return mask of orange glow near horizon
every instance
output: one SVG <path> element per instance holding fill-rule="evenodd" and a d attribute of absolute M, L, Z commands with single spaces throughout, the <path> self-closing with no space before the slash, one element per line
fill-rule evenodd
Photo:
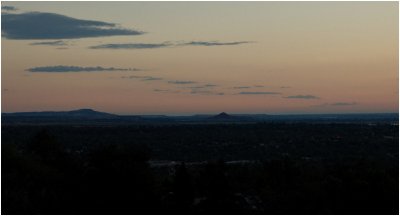
<path fill-rule="evenodd" d="M 27 32 L 16 32 L 16 26 L 2 26 L 2 33 L 10 33 L 2 38 L 2 64 L 1 68 L 2 90 L 2 112 L 40 111 L 49 110 L 67 110 L 87 108 L 118 114 L 175 114 L 218 113 L 223 111 L 231 113 L 360 113 L 399 112 L 398 2 L 12 2 L 8 1 L 1 4 L 16 7 L 17 11 L 2 11 L 2 20 L 7 19 L 7 14 L 22 14 L 33 11 L 49 12 L 83 20 L 91 20 L 118 24 L 116 28 L 140 30 L 147 33 L 139 35 L 127 35 L 66 38 L 54 39 L 34 38 Z M 84 68 L 78 72 L 64 71 L 30 72 L 29 68 L 61 66 Z M 140 44 L 140 48 L 90 49 L 104 44 Z M 131 71 L 123 70 L 85 71 L 84 67 L 121 68 L 136 68 L 141 70 Z M 23 39 L 12 38 L 11 34 L 17 33 L 27 38 Z"/>

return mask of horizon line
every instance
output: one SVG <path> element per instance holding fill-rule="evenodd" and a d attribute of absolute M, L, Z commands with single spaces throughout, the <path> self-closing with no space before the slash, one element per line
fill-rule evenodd
<path fill-rule="evenodd" d="M 18 113 L 51 112 L 66 112 L 84 110 L 91 110 L 97 112 L 101 112 L 121 116 L 155 116 L 159 115 L 168 116 L 182 116 L 205 115 L 217 115 L 224 112 L 230 115 L 286 115 L 345 115 L 366 114 L 399 114 L 400 112 L 335 112 L 324 112 L 306 113 L 296 112 L 278 113 L 256 112 L 258 113 L 252 112 L 228 112 L 224 111 L 218 112 L 202 112 L 194 113 L 196 112 L 186 113 L 179 113 L 181 114 L 175 113 L 134 113 L 130 114 L 116 113 L 104 111 L 101 111 L 89 108 L 82 108 L 78 109 L 64 110 L 57 111 L 53 110 L 31 111 L 8 112 L 1 112 L 1 114 L 13 114 Z"/>

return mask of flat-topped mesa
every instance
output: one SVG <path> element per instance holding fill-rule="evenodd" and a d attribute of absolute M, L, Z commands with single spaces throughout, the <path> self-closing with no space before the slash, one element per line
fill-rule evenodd
<path fill-rule="evenodd" d="M 83 117 L 94 118 L 92 117 L 99 118 L 103 118 L 118 117 L 118 115 L 103 112 L 95 111 L 96 110 L 85 108 L 87 109 L 81 109 L 69 111 L 47 111 L 31 112 L 27 112 L 7 113 L 2 113 L 3 116 L 7 116 L 26 117 L 59 117 L 57 118 L 64 117 L 62 118 L 69 117 Z"/>
<path fill-rule="evenodd" d="M 65 113 L 76 114 L 86 114 L 91 115 L 95 114 L 99 114 L 114 115 L 112 114 L 98 111 L 88 108 L 83 108 L 85 109 L 81 109 L 69 111 L 65 111 Z"/>
<path fill-rule="evenodd" d="M 81 108 L 83 109 L 79 109 L 70 111 L 68 112 L 89 112 L 87 113 L 92 112 L 98 112 L 94 110 L 89 108 Z"/>

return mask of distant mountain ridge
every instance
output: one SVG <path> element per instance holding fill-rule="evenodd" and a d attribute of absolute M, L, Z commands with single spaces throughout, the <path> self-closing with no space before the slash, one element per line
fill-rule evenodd
<path fill-rule="evenodd" d="M 377 122 L 389 122 L 398 125 L 399 119 L 399 113 L 395 113 L 347 114 L 304 114 L 282 115 L 254 114 L 229 114 L 222 112 L 216 115 L 204 114 L 200 114 L 188 116 L 147 115 L 120 115 L 97 111 L 92 109 L 85 108 L 69 111 L 51 111 L 29 112 L 2 113 L 1 123 L 12 124 L 44 124 L 48 123 L 55 124 L 61 124 L 65 123 L 72 124 L 105 124 L 112 124 L 116 123 L 123 124 L 150 123 L 210 123 L 235 123 L 240 122 L 244 123 L 267 122 L 286 122 L 290 123 L 299 122 L 323 122 L 327 123 L 338 122 L 362 122 L 366 123 Z"/>
<path fill-rule="evenodd" d="M 3 113 L 1 114 L 5 117 L 79 117 L 104 118 L 112 118 L 119 117 L 118 115 L 112 114 L 109 113 L 96 111 L 91 109 L 85 108 L 86 109 L 81 109 L 69 111 L 49 111 L 29 112 L 25 112 L 7 113 Z"/>

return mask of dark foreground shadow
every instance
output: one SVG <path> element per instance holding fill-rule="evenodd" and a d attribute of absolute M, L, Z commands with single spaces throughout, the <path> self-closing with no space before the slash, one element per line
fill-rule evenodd
<path fill-rule="evenodd" d="M 272 160 L 267 160 L 250 163 L 225 163 L 221 160 L 210 161 L 203 164 L 181 163 L 177 165 L 158 168 L 150 167 L 148 161 L 152 152 L 148 147 L 135 143 L 128 145 L 113 143 L 98 146 L 86 152 L 72 152 L 56 141 L 50 132 L 43 130 L 34 135 L 24 147 L 8 143 L 2 144 L 2 214 L 9 214 L 398 214 L 399 197 L 398 160 L 375 160 L 364 158 L 351 158 L 334 161 L 319 160 L 315 161 L 296 159 L 285 156 Z"/>

